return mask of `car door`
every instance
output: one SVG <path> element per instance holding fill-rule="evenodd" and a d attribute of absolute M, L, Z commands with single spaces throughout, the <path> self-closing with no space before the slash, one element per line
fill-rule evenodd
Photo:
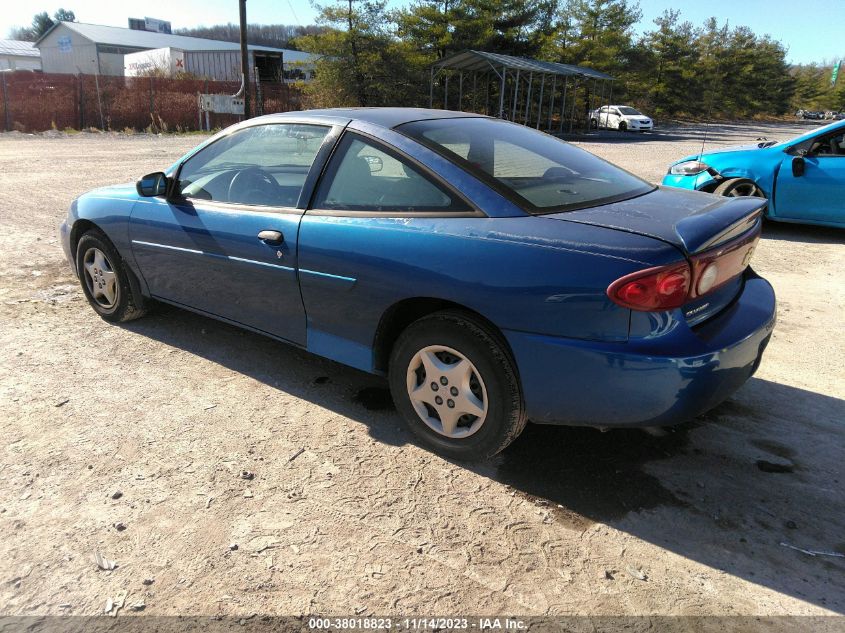
<path fill-rule="evenodd" d="M 841 128 L 835 132 L 817 137 L 808 143 L 807 152 L 803 159 L 805 172 L 801 175 L 793 174 L 792 164 L 796 157 L 792 155 L 785 155 L 778 173 L 775 192 L 775 213 L 777 217 L 815 222 L 832 223 L 845 223 L 845 129 Z"/>
<path fill-rule="evenodd" d="M 130 237 L 134 257 L 153 297 L 219 317 L 298 344 L 305 344 L 305 315 L 297 280 L 297 237 L 302 212 L 299 202 L 308 181 L 313 188 L 315 158 L 325 143 L 332 142 L 332 127 L 289 123 L 273 123 L 242 128 L 224 136 L 190 156 L 179 168 L 171 197 L 147 198 L 137 201 L 130 218 Z"/>
<path fill-rule="evenodd" d="M 370 136 L 347 130 L 338 144 L 315 193 L 313 203 L 302 219 L 299 242 L 300 284 L 308 320 L 308 350 L 363 370 L 373 370 L 373 335 L 386 308 L 409 293 L 430 296 L 441 277 L 434 273 L 441 249 L 459 253 L 464 240 L 453 235 L 455 224 L 473 222 L 484 215 L 472 208 L 464 198 L 416 161 Z M 384 131 L 400 143 L 415 144 L 397 133 Z"/>
<path fill-rule="evenodd" d="M 617 129 L 619 126 L 621 120 L 622 122 L 622 116 L 617 108 L 609 108 L 608 123 L 607 127 L 610 128 Z"/>

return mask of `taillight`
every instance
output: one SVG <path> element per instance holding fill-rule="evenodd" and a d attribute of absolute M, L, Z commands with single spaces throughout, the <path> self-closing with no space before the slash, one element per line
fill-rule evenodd
<path fill-rule="evenodd" d="M 719 275 L 719 265 L 714 261 L 713 261 L 704 266 L 695 287 L 697 295 L 702 295 L 714 288 Z"/>
<path fill-rule="evenodd" d="M 691 273 L 688 263 L 684 262 L 665 266 L 649 269 L 626 275 L 610 285 L 607 291 L 608 296 L 617 304 L 636 310 L 650 311 L 667 310 L 682 306 L 685 302 L 690 290 Z"/>
<path fill-rule="evenodd" d="M 612 283 L 607 290 L 608 297 L 621 306 L 640 311 L 657 311 L 677 308 L 694 299 L 710 293 L 741 274 L 747 268 L 760 236 L 760 228 L 754 230 L 727 243 L 691 257 L 689 264 L 685 261 L 639 271 L 625 276 Z"/>
<path fill-rule="evenodd" d="M 699 297 L 716 289 L 742 273 L 748 265 L 751 259 L 760 235 L 759 230 L 751 234 L 732 241 L 727 244 L 707 251 L 691 258 L 693 276 L 695 283 L 691 288 L 690 299 Z"/>

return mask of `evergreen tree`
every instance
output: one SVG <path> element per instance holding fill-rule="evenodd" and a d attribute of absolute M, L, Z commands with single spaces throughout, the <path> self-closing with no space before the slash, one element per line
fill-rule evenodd
<path fill-rule="evenodd" d="M 314 80 L 304 87 L 311 105 L 320 107 L 329 106 L 420 105 L 426 82 L 421 73 L 427 69 L 428 60 L 398 39 L 390 29 L 391 23 L 386 13 L 384 0 L 346 0 L 336 4 L 319 7 L 318 23 L 325 28 L 322 32 L 297 38 L 296 43 L 301 49 L 319 56 Z"/>
<path fill-rule="evenodd" d="M 662 16 L 654 20 L 657 29 L 646 34 L 640 44 L 648 51 L 650 62 L 649 77 L 641 75 L 640 80 L 650 83 L 649 102 L 655 115 L 659 116 L 671 113 L 689 113 L 698 110 L 700 106 L 690 96 L 701 92 L 697 89 L 689 90 L 698 83 L 697 68 L 699 53 L 695 39 L 695 33 L 691 23 L 680 21 L 680 12 L 675 10 L 667 10 Z"/>

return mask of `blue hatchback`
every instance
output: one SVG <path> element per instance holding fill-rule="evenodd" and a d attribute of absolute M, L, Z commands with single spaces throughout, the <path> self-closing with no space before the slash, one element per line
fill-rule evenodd
<path fill-rule="evenodd" d="M 709 192 L 732 197 L 743 196 L 764 197 L 770 200 L 765 216 L 772 220 L 822 225 L 845 228 L 845 120 L 816 129 L 788 141 L 778 143 L 765 141 L 751 145 L 721 149 L 703 154 L 686 157 L 672 164 L 663 180 L 664 185 Z"/>
<path fill-rule="evenodd" d="M 154 299 L 229 322 L 362 370 L 387 376 L 396 406 L 424 445 L 455 458 L 476 459 L 496 454 L 518 435 L 527 421 L 601 427 L 666 425 L 686 420 L 720 403 L 755 372 L 775 322 L 773 289 L 748 266 L 759 237 L 764 199 L 726 199 L 654 186 L 582 150 L 540 132 L 500 120 L 448 111 L 404 109 L 354 109 L 297 112 L 256 118 L 222 131 L 162 172 L 151 173 L 134 184 L 102 188 L 75 199 L 61 228 L 63 246 L 92 308 L 112 323 L 140 317 Z"/>

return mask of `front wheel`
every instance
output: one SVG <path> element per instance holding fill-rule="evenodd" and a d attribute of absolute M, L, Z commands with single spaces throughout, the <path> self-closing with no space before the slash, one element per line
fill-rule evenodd
<path fill-rule="evenodd" d="M 526 423 L 521 391 L 513 364 L 498 335 L 481 322 L 463 313 L 444 311 L 424 317 L 413 323 L 402 333 L 393 348 L 389 370 L 390 387 L 394 401 L 414 434 L 429 448 L 445 456 L 463 460 L 477 460 L 490 457 L 501 451 L 520 434 Z"/>
<path fill-rule="evenodd" d="M 623 121 L 620 121 L 618 125 L 618 130 L 622 132 L 628 131 L 627 130 L 627 123 Z"/>
<path fill-rule="evenodd" d="M 143 316 L 146 310 L 144 305 L 138 305 L 133 295 L 129 279 L 129 274 L 122 259 L 115 248 L 104 234 L 97 230 L 90 230 L 81 237 L 78 244 L 76 256 L 77 270 L 83 291 L 90 305 L 105 321 L 120 322 L 132 320 Z"/>
<path fill-rule="evenodd" d="M 714 191 L 715 194 L 730 197 L 765 197 L 761 189 L 751 180 L 743 178 L 734 178 L 726 180 L 718 185 Z"/>

